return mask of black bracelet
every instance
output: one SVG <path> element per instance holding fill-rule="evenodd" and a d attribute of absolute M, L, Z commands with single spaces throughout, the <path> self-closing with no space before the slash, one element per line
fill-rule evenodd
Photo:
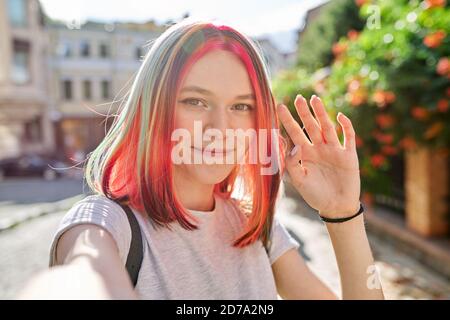
<path fill-rule="evenodd" d="M 341 223 L 352 219 L 358 216 L 362 213 L 364 212 L 364 208 L 361 202 L 360 203 L 360 207 L 359 211 L 355 214 L 349 217 L 341 218 L 330 218 L 324 217 L 319 215 L 322 221 L 330 223 Z"/>

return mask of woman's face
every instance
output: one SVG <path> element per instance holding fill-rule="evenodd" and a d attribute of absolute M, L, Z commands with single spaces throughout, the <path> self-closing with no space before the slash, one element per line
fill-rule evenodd
<path fill-rule="evenodd" d="M 227 177 L 243 156 L 242 150 L 247 150 L 250 143 L 248 139 L 236 139 L 231 142 L 230 133 L 234 133 L 238 129 L 245 130 L 254 129 L 255 123 L 255 111 L 256 103 L 254 97 L 254 92 L 246 69 L 242 62 L 232 53 L 221 50 L 215 50 L 206 54 L 193 65 L 184 78 L 176 98 L 175 123 L 175 129 L 182 129 L 192 137 L 187 143 L 190 147 L 189 163 L 174 164 L 174 170 L 188 178 L 204 184 L 216 184 L 222 181 Z M 217 159 L 216 163 L 205 163 L 209 159 Z M 201 163 L 197 160 L 201 157 Z M 200 136 L 198 133 L 201 127 Z"/>

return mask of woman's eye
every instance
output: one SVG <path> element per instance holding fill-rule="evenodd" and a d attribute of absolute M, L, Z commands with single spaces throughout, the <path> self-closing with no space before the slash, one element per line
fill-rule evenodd
<path fill-rule="evenodd" d="M 181 101 L 182 103 L 193 106 L 203 106 L 204 104 L 201 100 L 197 99 L 189 98 L 190 99 L 185 99 Z"/>
<path fill-rule="evenodd" d="M 233 106 L 233 109 L 240 111 L 249 111 L 253 109 L 254 108 L 250 105 L 246 104 L 238 104 Z"/>

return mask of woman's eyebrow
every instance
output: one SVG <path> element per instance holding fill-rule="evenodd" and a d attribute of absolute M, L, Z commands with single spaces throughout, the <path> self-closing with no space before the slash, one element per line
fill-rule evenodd
<path fill-rule="evenodd" d="M 212 96 L 215 94 L 210 91 L 206 89 L 197 86 L 191 85 L 193 86 L 187 86 L 180 90 L 182 91 L 179 92 L 184 92 L 188 91 L 195 92 L 206 95 Z M 236 96 L 236 99 L 251 99 L 255 100 L 255 95 L 253 94 L 242 94 L 244 95 L 240 95 Z"/>

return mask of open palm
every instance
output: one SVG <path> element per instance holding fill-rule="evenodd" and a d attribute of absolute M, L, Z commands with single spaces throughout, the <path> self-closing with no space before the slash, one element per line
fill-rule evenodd
<path fill-rule="evenodd" d="M 355 140 L 355 133 L 350 119 L 340 112 L 336 118 L 342 127 L 344 135 L 344 146 L 342 146 L 337 135 L 334 125 L 328 115 L 320 98 L 313 96 L 310 101 L 315 117 L 312 114 L 304 97 L 298 95 L 294 102 L 297 111 L 311 140 L 307 137 L 297 121 L 293 118 L 286 106 L 281 104 L 278 108 L 278 115 L 289 136 L 295 145 L 290 154 L 286 158 L 286 167 L 294 186 L 308 204 L 323 216 L 332 217 L 341 217 L 345 215 L 350 215 L 357 212 L 359 208 L 360 186 L 359 166 Z"/>

